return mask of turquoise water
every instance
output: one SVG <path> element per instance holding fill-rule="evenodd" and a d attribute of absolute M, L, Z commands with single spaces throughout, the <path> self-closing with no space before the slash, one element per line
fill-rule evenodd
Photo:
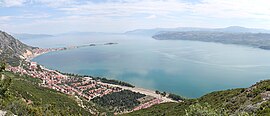
<path fill-rule="evenodd" d="M 171 92 L 188 97 L 198 97 L 215 90 L 221 90 L 239 87 L 247 87 L 261 80 L 270 78 L 270 51 L 242 46 L 192 41 L 156 40 L 146 36 L 107 35 L 87 35 L 83 36 L 71 36 L 57 37 L 39 40 L 25 40 L 24 42 L 32 45 L 44 47 L 54 47 L 95 43 L 117 42 L 119 44 L 107 46 L 101 46 L 88 47 L 63 51 L 53 52 L 36 57 L 36 58 L 32 60 L 49 68 L 66 72 L 92 75 L 95 76 L 100 76 L 125 81 L 140 87 L 156 90 Z"/>

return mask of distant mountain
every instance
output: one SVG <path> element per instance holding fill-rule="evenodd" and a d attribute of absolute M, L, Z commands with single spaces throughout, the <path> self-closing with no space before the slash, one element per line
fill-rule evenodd
<path fill-rule="evenodd" d="M 0 59 L 2 59 L 6 60 L 9 64 L 14 65 L 18 65 L 18 64 L 20 60 L 25 58 L 30 55 L 32 55 L 32 50 L 36 48 L 34 47 L 32 47 L 25 44 L 16 39 L 12 36 L 5 32 L 0 31 Z"/>
<path fill-rule="evenodd" d="M 110 34 L 108 35 L 117 34 L 121 34 L 119 33 L 114 33 L 100 32 L 85 32 L 73 31 L 75 32 L 71 32 L 63 33 L 55 35 L 56 36 L 60 36 L 73 35 L 107 35 Z"/>
<path fill-rule="evenodd" d="M 161 31 L 165 31 L 165 30 L 169 31 L 166 29 L 161 28 L 158 28 L 154 29 L 138 29 L 130 31 L 125 32 L 124 34 L 131 35 L 150 35 L 151 36 Z"/>
<path fill-rule="evenodd" d="M 245 45 L 258 48 L 267 49 L 269 50 L 270 48 L 270 33 L 234 33 L 224 32 L 196 31 L 190 31 L 186 32 L 164 32 L 154 35 L 153 38 L 159 40 L 189 40 L 196 41 L 211 42 L 215 42 L 227 44 L 232 44 Z"/>
<path fill-rule="evenodd" d="M 16 38 L 17 38 L 21 40 L 26 39 L 35 39 L 46 38 L 53 37 L 53 35 L 45 34 L 31 34 L 24 33 L 20 34 L 11 34 Z"/>
<path fill-rule="evenodd" d="M 131 31 L 126 32 L 123 34 L 134 35 L 149 35 L 151 36 L 161 32 L 170 31 L 201 31 L 206 29 L 204 28 L 199 28 L 185 27 L 181 27 L 179 28 L 163 28 L 147 29 L 139 29 Z"/>
<path fill-rule="evenodd" d="M 222 28 L 203 28 L 187 27 L 171 28 L 163 28 L 147 29 L 139 29 L 131 31 L 125 32 L 125 34 L 138 35 L 150 35 L 150 36 L 163 32 L 165 32 L 170 31 L 168 32 L 175 31 L 180 32 L 195 31 L 199 31 L 216 32 L 220 32 L 237 33 L 270 33 L 270 30 L 261 29 L 249 28 L 242 27 L 238 26 L 230 26 L 232 27 Z"/>
<path fill-rule="evenodd" d="M 270 33 L 270 30 L 262 29 L 252 28 L 248 28 L 237 26 L 232 26 L 225 28 L 220 28 L 214 29 L 211 31 L 218 32 L 222 32 L 237 33 Z"/>

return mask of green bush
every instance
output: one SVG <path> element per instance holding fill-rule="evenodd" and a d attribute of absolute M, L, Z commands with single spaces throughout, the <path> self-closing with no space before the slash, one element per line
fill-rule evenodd
<path fill-rule="evenodd" d="M 210 105 L 206 103 L 202 105 L 198 103 L 197 103 L 193 105 L 190 105 L 188 109 L 186 110 L 186 114 L 184 115 L 189 116 L 227 116 L 229 115 L 226 110 L 222 109 L 213 109 Z"/>

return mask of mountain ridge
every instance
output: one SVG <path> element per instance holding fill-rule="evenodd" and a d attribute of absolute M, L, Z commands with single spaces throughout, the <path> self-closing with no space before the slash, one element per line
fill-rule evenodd
<path fill-rule="evenodd" d="M 0 59 L 5 60 L 11 65 L 18 65 L 20 60 L 24 59 L 33 54 L 32 49 L 33 51 L 36 47 L 29 46 L 19 41 L 19 40 L 14 38 L 14 37 L 7 33 L 6 32 L 0 31 Z"/>
<path fill-rule="evenodd" d="M 194 31 L 201 31 L 218 32 L 235 33 L 270 33 L 270 30 L 255 28 L 249 28 L 238 26 L 228 26 L 230 27 L 220 28 L 209 28 L 191 27 L 186 27 L 168 28 L 163 28 L 145 29 L 138 29 L 125 32 L 124 34 L 133 35 L 140 34 L 144 35 L 148 35 L 152 36 L 161 32 L 179 31 L 181 32 Z"/>

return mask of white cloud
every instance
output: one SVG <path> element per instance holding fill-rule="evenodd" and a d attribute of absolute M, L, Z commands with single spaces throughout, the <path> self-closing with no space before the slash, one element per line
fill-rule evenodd
<path fill-rule="evenodd" d="M 191 15 L 195 15 L 204 17 L 221 18 L 257 18 L 270 19 L 270 11 L 269 0 L 208 0 L 202 0 L 196 3 L 190 3 L 186 1 L 182 0 L 107 0 L 107 2 L 95 3 L 90 1 L 78 0 L 0 0 L 0 6 L 10 7 L 13 6 L 21 6 L 25 4 L 37 5 L 44 5 L 55 8 L 71 15 L 88 15 L 97 16 L 95 15 L 102 16 L 133 16 L 137 14 L 142 14 L 151 15 L 153 14 L 166 16 L 177 15 L 181 15 L 181 13 L 186 13 Z"/>
<path fill-rule="evenodd" d="M 43 5 L 51 7 L 64 7 L 65 5 L 69 5 L 78 3 L 80 2 L 76 2 L 80 0 L 0 0 L 0 8 L 1 6 L 4 7 L 14 7 L 23 6 L 27 4 L 34 5 Z"/>
<path fill-rule="evenodd" d="M 10 20 L 11 17 L 9 16 L 0 16 L 0 21 L 3 22 L 1 21 L 6 21 Z"/>
<path fill-rule="evenodd" d="M 29 4 L 36 5 L 34 4 L 44 5 L 55 8 L 66 13 L 70 15 L 80 15 L 103 16 L 133 16 L 137 14 L 142 14 L 151 15 L 153 14 L 165 16 L 180 15 L 183 13 L 205 17 L 220 18 L 257 18 L 270 19 L 270 11 L 269 0 L 208 0 L 202 0 L 197 3 L 190 3 L 186 1 L 182 0 L 107 0 L 107 2 L 95 3 L 90 1 L 78 0 L 0 0 L 0 6 L 4 6 L 8 7 L 15 6 L 21 6 L 28 3 Z"/>
<path fill-rule="evenodd" d="M 67 5 L 77 4 L 78 2 L 77 1 L 79 0 L 31 0 L 32 3 L 44 5 L 51 7 L 65 7 Z"/>
<path fill-rule="evenodd" d="M 59 10 L 63 11 L 71 15 L 81 15 L 104 16 L 133 16 L 138 14 L 142 14 L 151 15 L 153 14 L 170 17 L 176 16 L 187 15 L 194 15 L 203 17 L 218 18 L 229 19 L 234 18 L 238 18 L 245 19 L 243 18 L 266 19 L 270 19 L 270 8 L 268 0 L 255 0 L 257 1 L 251 0 L 203 0 L 197 3 L 190 3 L 186 1 L 178 0 L 109 0 L 109 2 L 101 3 L 97 4 L 92 2 L 87 2 L 83 4 L 72 4 L 65 6 L 59 7 Z"/>
<path fill-rule="evenodd" d="M 29 13 L 27 14 L 23 14 L 19 16 L 9 16 L 14 18 L 17 19 L 38 19 L 47 18 L 51 16 L 52 15 L 50 15 L 46 13 L 34 14 Z"/>
<path fill-rule="evenodd" d="M 187 3 L 182 2 L 178 2 L 175 0 L 165 0 L 167 1 L 161 0 L 143 0 L 145 1 L 140 0 L 136 0 L 128 1 L 123 0 L 120 2 L 107 2 L 98 4 L 90 2 L 84 3 L 86 4 L 73 5 L 60 8 L 60 10 L 61 10 L 70 14 L 83 15 L 94 15 L 115 16 L 130 16 L 138 14 L 154 14 L 166 15 L 172 12 L 180 12 L 186 10 L 188 5 L 185 4 Z"/>
<path fill-rule="evenodd" d="M 224 18 L 239 18 L 243 19 L 248 18 L 265 19 L 269 19 L 270 21 L 270 11 L 269 0 L 204 0 L 199 4 L 197 4 L 190 6 L 191 12 L 192 10 L 194 14 L 200 15 L 205 17 Z"/>
<path fill-rule="evenodd" d="M 46 7 L 51 12 L 26 12 L 30 15 L 20 14 L 14 18 L 19 18 L 20 22 L 22 20 L 32 21 L 29 23 L 20 23 L 10 21 L 11 25 L 17 24 L 13 27 L 7 27 L 11 30 L 24 31 L 24 29 L 31 29 L 35 31 L 42 31 L 47 30 L 52 32 L 73 30 L 72 31 L 80 30 L 78 31 L 111 31 L 125 31 L 137 28 L 173 27 L 181 26 L 210 27 L 222 27 L 234 25 L 263 28 L 270 28 L 270 8 L 268 0 L 202 0 L 194 3 L 186 2 L 189 0 L 107 0 L 107 2 L 100 2 L 96 3 L 88 0 L 25 0 L 13 0 L 18 2 L 17 5 L 14 3 L 6 6 L 23 6 L 23 4 L 28 4 Z M 0 6 L 3 6 L 3 3 L 11 0 L 0 0 Z M 10 17 L 0 17 L 0 21 L 10 19 Z M 49 26 L 58 27 L 59 29 L 52 30 Z M 98 29 L 94 27 L 99 27 Z M 149 20 L 154 19 L 156 20 Z"/>
<path fill-rule="evenodd" d="M 150 19 L 154 19 L 158 17 L 155 15 L 150 15 L 145 18 Z"/>
<path fill-rule="evenodd" d="M 0 0 L 0 6 L 7 7 L 21 6 L 26 2 L 28 1 L 26 0 Z"/>

